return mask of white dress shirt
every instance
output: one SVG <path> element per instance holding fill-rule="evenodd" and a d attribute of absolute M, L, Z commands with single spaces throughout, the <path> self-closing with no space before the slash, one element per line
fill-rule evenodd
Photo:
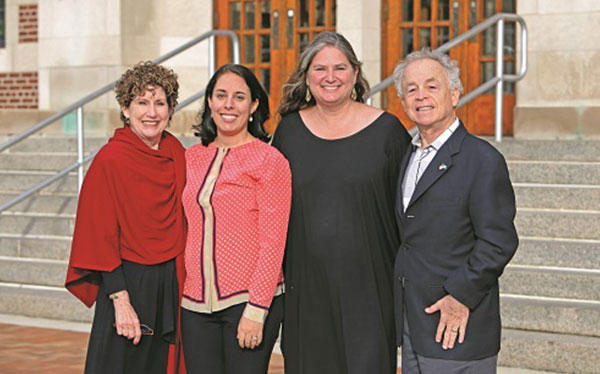
<path fill-rule="evenodd" d="M 459 126 L 458 117 L 449 128 L 448 128 L 424 149 L 421 149 L 422 141 L 420 133 L 416 134 L 411 141 L 413 150 L 402 184 L 403 202 L 403 208 L 405 213 L 419 180 L 439 150 Z"/>

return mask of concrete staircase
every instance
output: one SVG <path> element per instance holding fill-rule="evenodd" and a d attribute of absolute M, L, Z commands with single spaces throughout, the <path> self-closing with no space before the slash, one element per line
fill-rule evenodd
<path fill-rule="evenodd" d="M 507 139 L 497 146 L 507 159 L 516 195 L 518 210 L 516 224 L 521 240 L 517 253 L 500 280 L 503 324 L 503 343 L 499 365 L 567 373 L 600 373 L 600 142 L 570 141 L 523 141 Z"/>
<path fill-rule="evenodd" d="M 564 373 L 600 373 L 600 142 L 564 141 L 525 141 L 507 139 L 496 145 L 506 156 L 517 196 L 518 212 L 516 224 L 522 241 L 516 255 L 501 279 L 503 331 L 503 348 L 500 355 L 500 365 L 504 366 Z M 72 175 L 0 215 L 0 313 L 72 321 L 91 321 L 92 312 L 64 290 L 63 285 L 76 209 L 76 175 Z M 0 201 L 4 201 L 76 160 L 75 139 L 32 138 L 14 147 L 7 153 L 0 154 Z M 106 139 L 91 139 L 86 142 L 86 150 L 95 150 Z M 197 139 L 185 138 L 184 145 L 195 143 Z"/>
<path fill-rule="evenodd" d="M 70 248 L 77 202 L 77 175 L 74 173 L 47 187 L 38 194 L 14 206 L 7 211 L 0 213 L 0 313 L 62 320 L 91 322 L 92 312 L 63 288 Z M 76 140 L 72 138 L 35 137 L 26 140 L 12 147 L 0 155 L 0 201 L 5 201 L 28 189 L 63 168 L 76 161 Z M 93 151 L 107 139 L 91 139 L 86 141 L 86 150 Z"/>

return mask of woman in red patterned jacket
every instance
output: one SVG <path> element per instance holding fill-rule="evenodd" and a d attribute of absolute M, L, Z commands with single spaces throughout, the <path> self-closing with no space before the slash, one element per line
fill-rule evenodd
<path fill-rule="evenodd" d="M 253 73 L 242 65 L 225 65 L 218 70 L 208 83 L 203 109 L 198 116 L 197 130 L 202 142 L 189 148 L 186 153 L 187 183 L 183 193 L 183 202 L 188 224 L 188 232 L 185 253 L 186 275 L 182 302 L 181 321 L 184 354 L 187 371 L 191 373 L 266 373 L 283 314 L 281 295 L 283 291 L 282 265 L 291 199 L 291 176 L 287 160 L 274 148 L 266 143 L 269 138 L 262 125 L 269 118 L 268 97 Z"/>

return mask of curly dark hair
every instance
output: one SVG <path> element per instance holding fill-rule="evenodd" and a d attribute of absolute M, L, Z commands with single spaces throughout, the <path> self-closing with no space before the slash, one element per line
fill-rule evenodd
<path fill-rule="evenodd" d="M 249 133 L 253 136 L 263 141 L 268 142 L 270 138 L 269 134 L 265 130 L 263 124 L 270 118 L 268 96 L 264 89 L 252 71 L 243 65 L 231 64 L 227 64 L 220 67 L 214 74 L 209 81 L 206 88 L 204 97 L 203 106 L 196 118 L 196 124 L 192 126 L 195 131 L 194 135 L 200 137 L 203 145 L 206 146 L 216 138 L 217 134 L 216 125 L 212 118 L 211 111 L 208 100 L 212 95 L 218 79 L 223 75 L 227 73 L 233 73 L 243 78 L 250 91 L 252 103 L 258 99 L 258 106 L 254 113 L 251 115 L 252 121 L 249 121 L 247 125 Z"/>
<path fill-rule="evenodd" d="M 177 104 L 179 84 L 177 80 L 177 76 L 172 69 L 169 69 L 149 61 L 145 61 L 137 64 L 125 72 L 116 83 L 115 88 L 116 98 L 121 108 L 128 108 L 135 97 L 143 95 L 149 85 L 162 88 L 165 92 L 169 109 L 172 115 L 174 109 Z M 124 124 L 128 126 L 129 122 L 121 110 L 120 117 Z"/>

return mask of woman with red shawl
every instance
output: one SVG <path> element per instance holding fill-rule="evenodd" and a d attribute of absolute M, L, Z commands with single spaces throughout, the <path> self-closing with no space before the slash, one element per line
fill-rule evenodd
<path fill-rule="evenodd" d="M 167 367 L 174 369 L 175 346 L 179 297 L 179 284 L 183 284 L 183 253 L 185 242 L 185 220 L 181 200 L 181 196 L 185 182 L 185 150 L 178 140 L 165 130 L 176 107 L 179 87 L 175 72 L 150 62 L 138 64 L 123 74 L 115 89 L 125 126 L 116 130 L 114 135 L 95 157 L 84 180 L 79 201 L 66 284 L 66 288 L 89 307 L 96 303 L 85 368 L 85 373 L 167 373 Z"/>

